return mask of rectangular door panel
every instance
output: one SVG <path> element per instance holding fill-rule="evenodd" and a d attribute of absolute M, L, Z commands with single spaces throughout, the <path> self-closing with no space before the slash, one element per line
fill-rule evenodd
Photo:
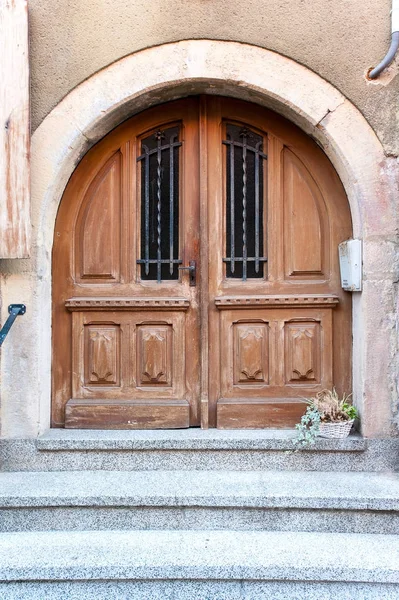
<path fill-rule="evenodd" d="M 259 399 L 219 399 L 217 406 L 217 427 L 220 429 L 252 429 L 275 428 L 285 428 L 294 427 L 300 420 L 306 408 L 304 402 L 299 399 L 291 398 L 284 399 L 267 398 Z"/>
<path fill-rule="evenodd" d="M 321 347 L 322 327 L 320 321 L 298 320 L 293 319 L 284 323 L 284 347 L 285 384 L 294 385 L 305 385 L 310 384 L 315 385 L 321 383 Z"/>
<path fill-rule="evenodd" d="M 72 397 L 66 404 L 66 427 L 116 427 L 131 428 L 150 427 L 187 427 L 191 405 L 186 395 L 185 341 L 186 313 L 189 305 L 182 299 L 157 299 L 152 304 L 145 298 L 145 308 L 139 305 L 138 299 L 122 299 L 119 310 L 115 310 L 116 300 L 107 303 L 107 299 L 92 299 L 92 311 L 86 298 L 82 303 L 86 307 L 79 311 L 79 300 L 68 302 L 73 309 L 72 345 L 73 355 Z M 102 311 L 98 311 L 98 302 L 104 305 Z"/>
<path fill-rule="evenodd" d="M 155 403 L 142 401 L 126 401 L 97 399 L 87 400 L 72 399 L 67 403 L 65 414 L 67 428 L 106 429 L 164 429 L 185 428 L 189 427 L 189 403 L 185 400 L 166 402 L 159 401 Z"/>
<path fill-rule="evenodd" d="M 275 359 L 272 348 L 274 338 L 273 331 L 270 331 L 270 323 L 265 315 L 260 315 L 258 311 L 223 311 L 220 316 L 221 344 L 221 397 L 234 397 L 257 396 L 262 394 L 262 390 L 269 388 L 271 383 L 269 373 L 273 373 L 273 367 L 272 363 Z"/>
<path fill-rule="evenodd" d="M 172 384 L 173 354 L 173 325 L 169 324 L 166 325 L 142 323 L 137 325 L 136 332 L 136 343 L 137 371 L 136 379 L 138 387 L 143 388 L 153 387 L 162 388 L 170 388 Z"/>
<path fill-rule="evenodd" d="M 232 325 L 233 339 L 233 385 L 256 386 L 269 383 L 269 327 L 268 323 L 244 322 L 237 322 Z"/>
<path fill-rule="evenodd" d="M 323 389 L 332 387 L 332 312 L 335 302 L 332 297 L 328 308 L 324 307 L 325 299 L 319 298 L 320 307 L 317 303 L 317 298 L 274 298 L 270 297 L 247 299 L 240 304 L 239 297 L 231 298 L 219 298 L 217 302 L 220 318 L 220 395 L 217 401 L 217 426 L 221 428 L 244 427 L 252 428 L 293 426 L 304 412 L 303 397 L 312 396 Z M 307 307 L 307 303 L 312 303 L 312 308 Z M 250 308 L 251 303 L 259 307 Z"/>
<path fill-rule="evenodd" d="M 84 325 L 84 383 L 85 387 L 96 386 L 111 386 L 120 387 L 121 383 L 121 372 L 120 351 L 121 337 L 122 333 L 120 324 L 110 324 Z"/>

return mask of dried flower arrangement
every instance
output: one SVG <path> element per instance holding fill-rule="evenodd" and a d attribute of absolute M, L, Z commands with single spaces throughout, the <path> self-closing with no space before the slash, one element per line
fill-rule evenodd
<path fill-rule="evenodd" d="M 314 444 L 317 436 L 333 438 L 342 438 L 348 436 L 354 421 L 358 416 L 358 411 L 350 402 L 350 395 L 345 394 L 340 398 L 334 387 L 333 390 L 324 390 L 317 393 L 316 397 L 303 399 L 308 405 L 305 413 L 301 419 L 301 422 L 296 425 L 297 436 L 293 443 L 297 449 L 306 448 Z"/>

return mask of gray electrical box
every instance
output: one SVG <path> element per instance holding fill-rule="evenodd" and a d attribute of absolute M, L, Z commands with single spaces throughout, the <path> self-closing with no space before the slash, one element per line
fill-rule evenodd
<path fill-rule="evenodd" d="M 347 291 L 354 292 L 361 291 L 362 287 L 362 240 L 354 239 L 352 240 L 348 240 L 339 244 L 339 257 L 341 277 L 341 284 L 343 289 Z"/>

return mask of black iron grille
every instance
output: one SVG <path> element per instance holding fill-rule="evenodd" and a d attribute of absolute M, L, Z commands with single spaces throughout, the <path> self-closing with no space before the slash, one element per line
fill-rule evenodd
<path fill-rule="evenodd" d="M 249 278 L 264 278 L 264 263 L 268 262 L 264 255 L 264 162 L 268 157 L 263 151 L 263 137 L 245 127 L 227 123 L 226 132 L 227 139 L 222 142 L 227 146 L 226 161 L 226 256 L 223 260 L 226 264 L 226 278 L 238 278 L 245 281 Z"/>
<path fill-rule="evenodd" d="M 141 246 L 140 259 L 136 261 L 140 265 L 141 279 L 158 281 L 178 279 L 179 275 L 178 266 L 182 262 L 179 258 L 179 148 L 182 144 L 179 140 L 179 127 L 175 126 L 155 133 L 142 140 L 141 147 L 142 154 L 136 160 L 141 163 Z"/>

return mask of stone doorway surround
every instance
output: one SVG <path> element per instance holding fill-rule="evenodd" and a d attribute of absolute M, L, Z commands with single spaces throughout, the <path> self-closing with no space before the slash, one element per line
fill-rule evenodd
<path fill-rule="evenodd" d="M 353 294 L 353 381 L 354 401 L 362 415 L 362 434 L 367 437 L 387 437 L 396 435 L 395 414 L 398 396 L 397 384 L 398 364 L 396 288 L 397 275 L 397 212 L 395 199 L 398 182 L 398 165 L 395 157 L 387 157 L 379 140 L 359 110 L 335 88 L 316 74 L 288 58 L 262 48 L 239 43 L 208 40 L 189 40 L 149 48 L 128 56 L 96 73 L 70 92 L 46 117 L 32 137 L 32 216 L 33 230 L 31 259 L 22 261 L 2 261 L 2 321 L 6 319 L 7 305 L 12 302 L 24 302 L 28 308 L 27 314 L 16 325 L 2 352 L 1 369 L 1 415 L 2 437 L 35 437 L 49 428 L 51 389 L 51 259 L 55 219 L 63 191 L 75 167 L 89 148 L 122 121 L 145 108 L 191 94 L 210 93 L 241 98 L 275 110 L 292 121 L 317 140 L 335 167 L 344 185 L 351 208 L 354 237 L 363 239 L 363 293 Z"/>

